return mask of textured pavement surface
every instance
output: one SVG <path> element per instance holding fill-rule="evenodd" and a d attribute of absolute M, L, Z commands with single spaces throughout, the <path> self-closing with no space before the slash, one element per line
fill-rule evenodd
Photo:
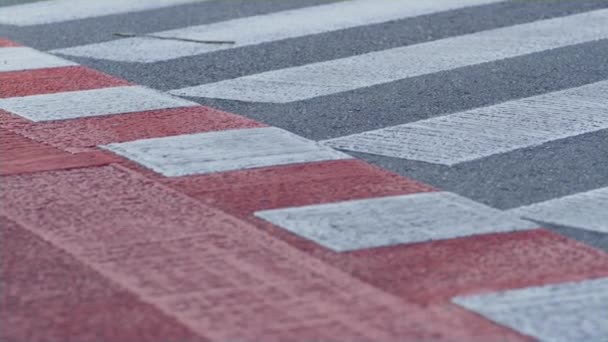
<path fill-rule="evenodd" d="M 316 1 L 203 1 L 165 6 L 146 3 L 83 5 L 72 11 L 70 0 L 52 0 L 69 10 L 34 12 L 45 2 L 22 8 L 0 7 L 0 106 L 2 272 L 1 341 L 397 341 L 604 341 L 608 324 L 608 128 L 608 4 L 604 1 L 497 1 L 471 0 L 399 3 L 392 10 L 364 11 L 348 2 Z M 171 35 L 162 39 L 146 37 L 120 38 L 113 33 Z M 148 55 L 151 62 L 123 62 L 120 56 Z M 235 45 L 219 48 L 209 40 L 234 40 Z M 326 10 L 345 15 L 322 17 Z M 309 24 L 308 13 L 321 13 Z M 240 47 L 245 36 L 255 42 Z M 293 23 L 288 33 L 281 20 Z"/>

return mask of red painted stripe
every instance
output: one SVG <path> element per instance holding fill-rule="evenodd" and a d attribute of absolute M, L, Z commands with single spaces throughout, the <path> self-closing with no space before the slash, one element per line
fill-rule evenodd
<path fill-rule="evenodd" d="M 0 48 L 3 47 L 12 47 L 19 46 L 18 44 L 12 41 L 5 39 L 0 38 Z"/>
<path fill-rule="evenodd" d="M 410 301 L 422 303 L 447 302 L 452 296 L 584 279 L 608 275 L 608 254 L 544 230 L 484 235 L 426 243 L 373 249 L 347 253 L 335 253 L 264 221 L 251 217 L 254 211 L 277 208 L 315 204 L 362 198 L 386 196 L 434 190 L 432 188 L 376 168 L 358 160 L 345 160 L 302 165 L 163 179 L 165 183 L 202 201 L 249 220 L 265 231 L 367 282 Z"/>
<path fill-rule="evenodd" d="M 36 142 L 8 130 L 0 128 L 0 150 L 2 154 L 2 161 L 0 164 L 0 175 L 4 175 L 51 170 L 75 168 L 107 164 L 111 162 L 116 161 L 116 157 L 103 152 L 96 152 L 74 155 L 44 144 Z"/>
<path fill-rule="evenodd" d="M 188 196 L 169 189 L 129 171 L 111 166 L 4 177 L 0 203 L 3 213 L 23 226 L 129 290 L 142 299 L 169 314 L 194 331 L 215 340 L 248 340 L 259 341 L 294 340 L 323 340 L 338 336 L 344 340 L 450 340 L 475 341 L 500 340 L 521 341 L 526 339 L 514 332 L 451 306 L 422 307 L 404 302 L 342 273 L 237 219 L 204 205 Z M 86 316 L 81 316 L 73 324 L 85 324 Z"/>
<path fill-rule="evenodd" d="M 435 304 L 448 302 L 453 296 L 472 294 L 586 279 L 608 276 L 608 254 L 543 229 L 519 232 L 482 235 L 424 243 L 392 246 L 344 253 L 336 253 L 269 223 L 255 218 L 248 218 L 260 229 L 321 260 L 379 288 L 412 302 L 423 304 Z"/>
<path fill-rule="evenodd" d="M 396 195 L 434 190 L 431 187 L 372 166 L 359 160 L 339 160 L 332 161 L 228 172 L 213 174 L 164 179 L 163 181 L 182 192 L 203 200 L 227 211 L 242 216 L 248 216 L 255 211 L 294 206 L 298 206 L 372 197 Z"/>
<path fill-rule="evenodd" d="M 130 85 L 127 81 L 113 77 L 86 67 L 78 66 L 52 68 L 10 72 L 0 73 L 0 98 L 16 97 L 41 94 L 45 94 L 61 92 L 93 89 L 117 86 Z"/>
<path fill-rule="evenodd" d="M 0 117 L 4 126 L 31 138 L 48 143 L 63 149 L 75 152 L 88 151 L 98 145 L 141 139 L 219 130 L 256 127 L 261 127 L 265 125 L 243 117 L 202 106 L 193 107 L 157 110 L 116 115 L 39 123 L 32 123 L 9 113 L 0 111 Z"/>
<path fill-rule="evenodd" d="M 77 341 L 81 342 L 96 341 L 149 342 L 156 341 L 203 341 L 173 319 L 163 314 L 151 305 L 141 302 L 138 298 L 87 267 L 67 254 L 27 231 L 14 222 L 0 216 L 0 255 L 0 274 L 1 292 L 0 321 L 2 325 L 0 332 L 0 341 Z"/>
<path fill-rule="evenodd" d="M 410 301 L 426 303 L 440 301 L 446 301 L 455 296 L 489 292 L 555 283 L 574 281 L 608 276 L 608 254 L 546 230 L 545 229 L 512 233 L 483 235 L 407 246 L 398 246 L 353 252 L 333 259 L 344 269 L 364 280 Z"/>

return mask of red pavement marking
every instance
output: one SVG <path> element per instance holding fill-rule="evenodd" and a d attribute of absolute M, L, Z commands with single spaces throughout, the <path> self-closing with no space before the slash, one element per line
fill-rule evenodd
<path fill-rule="evenodd" d="M 556 283 L 582 280 L 608 276 L 608 254 L 546 230 L 538 230 L 500 234 L 491 234 L 405 246 L 397 246 L 351 252 L 341 256 L 334 256 L 331 264 L 349 272 L 359 278 L 408 300 L 424 303 L 446 301 L 455 296 L 497 291 Z"/>
<path fill-rule="evenodd" d="M 131 342 L 166 341 L 204 341 L 173 319 L 163 314 L 156 308 L 137 299 L 134 295 L 119 287 L 81 263 L 68 254 L 53 246 L 9 220 L 0 216 L 0 225 L 1 241 L 0 296 L 2 304 L 0 308 L 0 319 L 2 326 L 0 333 L 0 341 L 60 341 L 65 342 L 112 341 Z"/>
<path fill-rule="evenodd" d="M 252 217 L 254 211 L 278 208 L 411 193 L 434 190 L 432 188 L 377 168 L 358 160 L 344 160 L 293 166 L 231 172 L 208 175 L 158 179 L 170 186 L 197 199 L 248 220 L 267 232 L 367 282 L 411 301 L 423 303 L 448 301 L 452 296 L 584 279 L 608 275 L 608 254 L 545 230 L 483 235 L 425 243 L 387 247 L 344 253 L 336 253 L 262 220 Z"/>
<path fill-rule="evenodd" d="M 102 152 L 96 152 L 74 155 L 44 144 L 33 141 L 20 135 L 2 128 L 0 128 L 0 175 L 7 175 L 28 172 L 36 172 L 48 170 L 76 168 L 90 166 L 107 164 L 117 160 L 117 158 L 109 154 Z"/>
<path fill-rule="evenodd" d="M 17 97 L 42 94 L 102 88 L 129 85 L 127 81 L 113 77 L 86 67 L 78 66 L 71 66 L 69 67 L 63 67 L 31 70 L 0 73 L 0 98 Z"/>
<path fill-rule="evenodd" d="M 264 168 L 212 174 L 160 179 L 165 183 L 187 194 L 234 214 L 245 216 L 251 215 L 254 211 L 286 207 L 325 203 L 346 200 L 422 192 L 435 190 L 430 186 L 425 185 L 378 168 L 359 160 L 340 160 Z"/>
<path fill-rule="evenodd" d="M 543 230 L 489 235 L 420 244 L 397 246 L 337 254 L 251 216 L 257 210 L 435 190 L 353 159 L 167 179 L 123 159 L 121 163 L 183 192 L 179 193 L 118 166 L 108 166 L 3 177 L 2 210 L 8 216 L 150 304 L 144 312 L 157 317 L 159 309 L 199 334 L 215 339 L 280 340 L 452 340 L 474 341 L 499 340 L 521 341 L 529 339 L 448 303 L 450 296 L 595 277 L 608 274 L 607 254 Z M 100 152 L 71 155 L 12 133 L 8 129 L 72 152 L 91 152 L 96 145 L 154 137 L 227 129 L 264 126 L 246 118 L 199 106 L 194 107 L 33 124 L 1 110 L 2 150 L 10 151 L 7 164 L 3 159 L 2 174 L 39 171 L 104 164 L 112 159 Z M 89 332 L 91 337 L 89 315 L 99 315 L 102 328 L 113 324 L 112 315 L 121 312 L 121 294 L 112 294 L 109 299 L 90 300 L 91 307 L 71 309 L 65 306 L 66 299 L 44 298 L 20 305 L 16 328 L 8 333 L 40 339 L 67 331 Z M 123 81 L 80 67 L 70 67 L 71 76 L 49 68 L 35 73 L 5 73 L 1 80 L 21 80 L 33 86 L 9 89 L 15 94 L 64 91 L 80 87 L 102 87 Z M 194 338 L 178 325 L 170 328 L 167 336 Z M 240 221 L 200 202 L 212 204 L 249 221 Z M 46 292 L 34 290 L 17 297 L 44 296 Z M 129 323 L 134 311 L 128 303 L 124 318 Z M 374 286 L 370 286 L 340 272 L 340 268 Z M 167 340 L 161 335 L 144 333 L 152 340 Z M 57 315 L 61 324 L 40 326 L 40 322 L 57 322 Z M 84 271 L 69 271 L 71 277 L 81 276 Z M 409 304 L 379 289 L 409 300 Z M 43 309 L 30 307 L 30 303 L 41 303 Z M 125 329 L 126 337 L 139 336 Z M 10 320 L 3 312 L 2 321 Z"/>
<path fill-rule="evenodd" d="M 0 38 L 0 48 L 3 47 L 12 47 L 19 46 L 18 44 L 14 42 L 9 40 L 3 39 Z"/>
<path fill-rule="evenodd" d="M 4 177 L 0 203 L 3 213 L 22 226 L 68 252 L 93 269 L 129 290 L 143 300 L 157 307 L 194 331 L 215 340 L 249 340 L 254 341 L 339 339 L 344 340 L 436 340 L 481 341 L 494 340 L 523 341 L 525 337 L 453 306 L 422 307 L 404 302 L 395 297 L 356 280 L 241 221 L 128 170 L 111 166 L 58 171 Z"/>
<path fill-rule="evenodd" d="M 3 126 L 36 140 L 46 142 L 54 146 L 73 152 L 89 151 L 97 145 L 122 142 L 148 138 L 230 129 L 260 127 L 265 125 L 243 117 L 202 106 L 168 109 L 86 118 L 38 123 L 34 123 L 6 112 L 0 111 L 0 117 Z"/>

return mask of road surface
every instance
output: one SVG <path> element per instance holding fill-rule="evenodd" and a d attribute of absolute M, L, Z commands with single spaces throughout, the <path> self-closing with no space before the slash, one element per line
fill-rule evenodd
<path fill-rule="evenodd" d="M 56 0 L 36 2 L 5 1 L 0 8 L 0 116 L 4 154 L 2 215 L 5 297 L 2 315 L 6 341 L 325 340 L 486 340 L 600 341 L 608 336 L 608 90 L 608 3 L 604 0 L 566 1 L 435 0 L 431 1 L 357 0 L 222 0 L 103 1 Z"/>

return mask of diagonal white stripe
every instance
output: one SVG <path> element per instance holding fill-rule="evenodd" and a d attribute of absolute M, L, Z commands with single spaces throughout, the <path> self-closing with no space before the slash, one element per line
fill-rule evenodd
<path fill-rule="evenodd" d="M 78 65 L 76 63 L 26 47 L 5 47 L 0 49 L 0 72 L 15 71 L 57 67 Z"/>
<path fill-rule="evenodd" d="M 206 53 L 214 51 L 315 34 L 366 25 L 464 7 L 498 2 L 503 0 L 435 0 L 431 1 L 409 0 L 351 0 L 336 3 L 237 19 L 211 24 L 188 27 L 180 29 L 159 32 L 151 34 L 157 36 L 206 41 L 211 40 L 236 41 L 235 45 L 221 44 L 204 44 L 174 40 L 165 40 L 145 38 L 132 38 L 55 50 L 56 53 L 102 59 L 132 62 L 153 62 Z"/>
<path fill-rule="evenodd" d="M 234 79 L 175 90 L 171 93 L 184 96 L 216 98 L 258 102 L 285 103 L 333 94 L 421 75 L 472 65 L 504 59 L 571 45 L 608 38 L 608 9 L 604 9 L 585 13 L 486 31 L 414 45 L 365 54 L 357 56 L 266 72 Z"/>
<path fill-rule="evenodd" d="M 547 342 L 596 341 L 605 341 L 608 336 L 608 277 L 585 281 L 526 288 L 476 296 L 454 298 L 454 302 L 487 318 L 525 334 Z"/>
<path fill-rule="evenodd" d="M 599 130 L 608 128 L 608 81 L 602 81 L 584 86 L 538 96 L 511 101 L 491 106 L 361 133 L 323 141 L 329 146 L 339 149 L 448 165 L 452 165 L 493 155 Z"/>
<path fill-rule="evenodd" d="M 534 224 L 523 221 L 512 215 L 448 192 L 431 192 L 333 203 L 319 205 L 259 211 L 255 215 L 289 231 L 316 242 L 326 247 L 338 252 L 401 244 L 412 243 L 482 234 L 530 229 L 538 227 Z"/>
<path fill-rule="evenodd" d="M 207 0 L 103 0 L 99 1 L 93 0 L 48 0 L 31 3 L 9 6 L 0 8 L 0 24 L 23 26 L 54 23 L 87 18 L 98 17 L 107 15 L 118 14 L 155 9 Z"/>
<path fill-rule="evenodd" d="M 170 177 L 263 167 L 327 160 L 346 159 L 351 157 L 288 132 L 274 127 L 241 129 L 138 140 L 129 142 L 110 144 L 102 147 L 143 165 L 166 176 Z"/>
<path fill-rule="evenodd" d="M 170 96 L 147 88 L 136 86 L 122 86 L 89 90 L 67 92 L 0 99 L 0 109 L 10 112 L 36 122 L 55 120 L 76 119 L 76 118 L 144 111 L 149 110 L 193 106 L 198 104 Z"/>
<path fill-rule="evenodd" d="M 521 217 L 547 223 L 600 232 L 608 233 L 608 187 L 604 187 L 586 192 L 579 193 L 534 204 L 513 209 L 508 212 Z"/>

